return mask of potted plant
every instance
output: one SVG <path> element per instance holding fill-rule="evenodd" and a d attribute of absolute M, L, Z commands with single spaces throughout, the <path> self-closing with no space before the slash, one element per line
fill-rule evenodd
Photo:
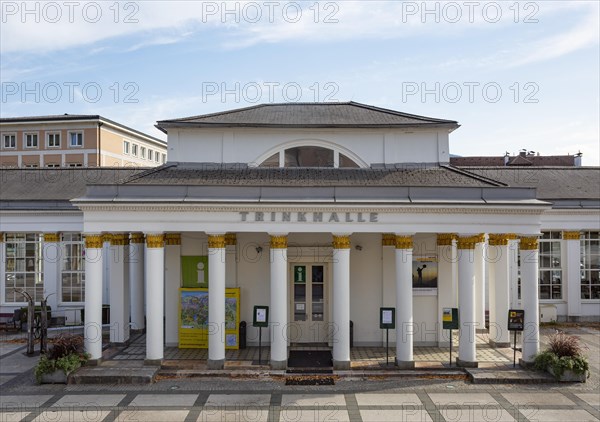
<path fill-rule="evenodd" d="M 88 358 L 87 354 L 83 352 L 83 337 L 63 333 L 54 338 L 51 342 L 52 346 L 47 354 L 41 356 L 40 360 L 36 366 L 34 372 L 37 383 L 67 383 L 67 379 L 69 374 L 85 364 Z"/>
<path fill-rule="evenodd" d="M 552 374 L 558 381 L 573 382 L 585 382 L 589 375 L 589 365 L 587 359 L 583 354 L 584 345 L 583 347 L 577 337 L 560 332 L 549 337 L 549 348 L 535 356 L 534 361 L 535 368 L 539 370 L 545 370 Z"/>

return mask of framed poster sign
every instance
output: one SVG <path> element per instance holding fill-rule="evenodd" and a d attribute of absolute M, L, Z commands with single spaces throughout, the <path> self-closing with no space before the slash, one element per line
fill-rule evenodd
<path fill-rule="evenodd" d="M 254 306 L 253 319 L 253 327 L 268 327 L 268 322 L 269 306 L 260 306 L 256 305 L 258 306 Z"/>
<path fill-rule="evenodd" d="M 524 310 L 519 310 L 511 309 L 508 313 L 508 331 L 524 331 Z"/>
<path fill-rule="evenodd" d="M 395 313 L 395 308 L 380 308 L 380 329 L 395 329 L 395 320 L 396 322 Z"/>
<path fill-rule="evenodd" d="M 450 330 L 455 329 L 459 329 L 458 308 L 443 308 L 442 323 L 443 321 L 443 329 L 448 329 Z"/>
<path fill-rule="evenodd" d="M 437 257 L 413 257 L 412 270 L 413 288 L 424 288 L 426 289 L 437 288 L 438 280 L 438 272 Z"/>

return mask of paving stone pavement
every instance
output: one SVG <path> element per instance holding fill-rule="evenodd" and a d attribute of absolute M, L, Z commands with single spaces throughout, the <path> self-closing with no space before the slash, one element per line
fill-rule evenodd
<path fill-rule="evenodd" d="M 475 385 L 460 380 L 430 379 L 379 378 L 374 376 L 340 378 L 334 386 L 286 386 L 283 381 L 267 377 L 241 378 L 164 379 L 151 385 L 34 385 L 32 368 L 37 358 L 23 357 L 22 348 L 5 349 L 0 359 L 0 382 L 0 421 L 173 421 L 211 421 L 228 422 L 283 421 L 287 422 L 306 421 L 430 421 L 435 422 L 528 421 L 600 421 L 600 338 L 599 331 L 583 328 L 572 329 L 589 348 L 588 353 L 593 374 L 586 384 L 500 385 Z M 21 358 L 19 374 L 5 374 L 4 363 L 11 356 L 10 362 Z M 545 330 L 545 336 L 553 330 Z"/>

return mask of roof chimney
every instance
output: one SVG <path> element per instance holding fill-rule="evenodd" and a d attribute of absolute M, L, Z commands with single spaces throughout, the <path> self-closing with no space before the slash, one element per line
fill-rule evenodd
<path fill-rule="evenodd" d="M 582 165 L 582 153 L 579 151 L 574 157 L 574 166 L 579 167 L 583 166 Z"/>

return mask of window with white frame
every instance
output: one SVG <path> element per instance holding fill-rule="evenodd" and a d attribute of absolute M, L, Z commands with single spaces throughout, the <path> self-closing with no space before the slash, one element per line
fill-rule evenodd
<path fill-rule="evenodd" d="M 562 277 L 561 254 L 561 243 L 562 235 L 560 231 L 551 231 L 547 232 L 543 232 L 539 242 L 539 300 L 558 300 L 562 299 Z"/>
<path fill-rule="evenodd" d="M 62 236 L 63 255 L 61 273 L 61 298 L 62 302 L 83 302 L 85 291 L 85 266 L 84 243 L 81 234 L 75 233 L 64 233 Z"/>
<path fill-rule="evenodd" d="M 38 148 L 38 134 L 36 133 L 25 133 L 24 136 L 24 144 L 25 148 Z"/>
<path fill-rule="evenodd" d="M 600 232 L 596 231 L 585 231 L 581 233 L 581 251 L 580 255 L 581 281 L 581 299 L 600 299 Z"/>
<path fill-rule="evenodd" d="M 68 167 L 74 168 L 79 167 L 83 167 L 83 164 L 81 163 L 70 163 L 69 162 Z"/>
<path fill-rule="evenodd" d="M 142 159 L 145 159 L 146 157 L 146 147 L 141 146 L 140 149 L 140 155 Z"/>
<path fill-rule="evenodd" d="M 69 132 L 69 146 L 72 147 L 82 147 L 83 145 L 83 132 Z"/>
<path fill-rule="evenodd" d="M 46 166 L 48 168 L 57 168 L 61 167 L 61 165 L 56 163 L 47 163 Z"/>
<path fill-rule="evenodd" d="M 58 132 L 53 132 L 51 133 L 47 133 L 46 142 L 46 146 L 49 148 L 55 148 L 60 147 L 60 133 Z"/>
<path fill-rule="evenodd" d="M 155 156 L 155 161 L 156 163 L 160 163 L 161 157 L 161 153 L 160 155 L 159 151 L 156 151 Z"/>
<path fill-rule="evenodd" d="M 353 160 L 339 151 L 324 147 L 307 145 L 289 148 L 275 153 L 258 165 L 261 167 L 280 167 L 281 163 L 286 167 L 318 167 L 351 168 L 359 168 L 360 166 Z"/>
<path fill-rule="evenodd" d="M 132 144 L 132 155 L 136 157 L 138 156 L 138 145 L 136 144 Z"/>
<path fill-rule="evenodd" d="M 128 141 L 123 141 L 123 153 L 127 155 L 131 154 L 130 153 L 130 142 Z"/>
<path fill-rule="evenodd" d="M 24 167 L 27 168 L 37 168 L 38 166 L 38 164 L 25 164 Z"/>
<path fill-rule="evenodd" d="M 162 156 L 162 164 L 166 163 L 166 154 L 163 153 Z"/>
<path fill-rule="evenodd" d="M 148 149 L 148 160 L 153 161 L 154 155 L 154 151 L 152 149 Z"/>
<path fill-rule="evenodd" d="M 3 137 L 3 148 L 8 149 L 12 149 L 16 148 L 16 134 L 4 134 Z"/>
<path fill-rule="evenodd" d="M 40 234 L 32 233 L 7 233 L 5 239 L 5 279 L 4 283 L 5 289 L 5 302 L 12 303 L 26 302 L 27 300 L 20 292 L 22 291 L 28 293 L 34 300 L 39 302 L 43 297 L 43 267 L 42 238 Z"/>

